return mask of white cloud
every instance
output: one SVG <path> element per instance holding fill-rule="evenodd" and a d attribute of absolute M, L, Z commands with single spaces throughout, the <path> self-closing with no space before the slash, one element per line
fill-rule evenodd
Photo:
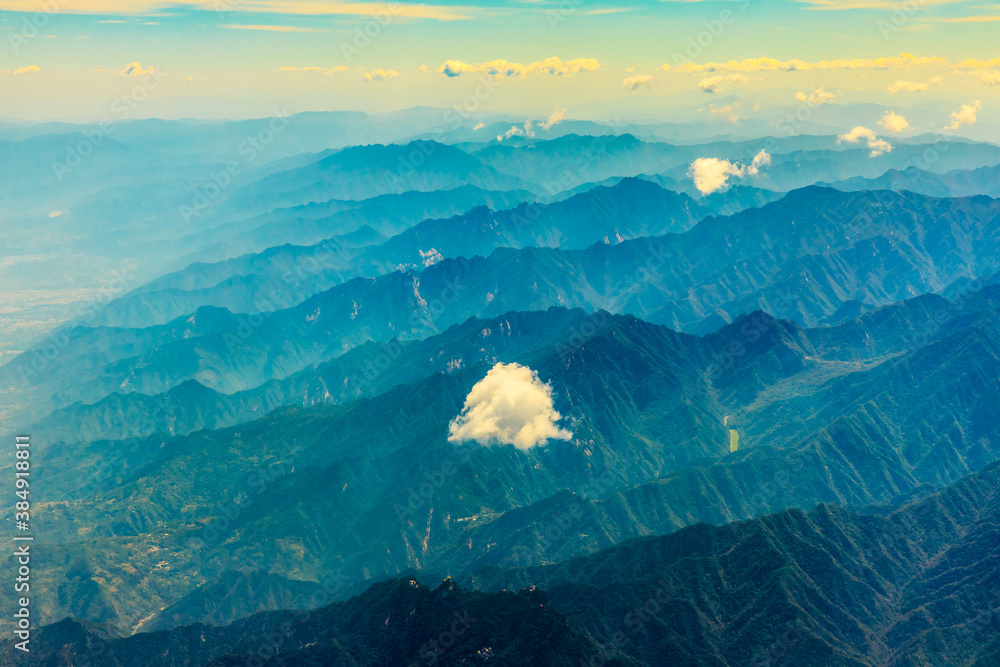
<path fill-rule="evenodd" d="M 728 83 L 748 83 L 752 81 L 760 81 L 760 78 L 752 78 L 740 73 L 724 74 L 706 78 L 700 81 L 697 85 L 700 89 L 708 93 L 717 93 L 723 91 L 723 84 Z"/>
<path fill-rule="evenodd" d="M 483 128 L 486 125 L 482 122 L 478 122 L 473 128 L 473 132 Z"/>
<path fill-rule="evenodd" d="M 978 100 L 972 104 L 963 104 L 958 112 L 951 112 L 952 123 L 946 127 L 947 130 L 954 131 L 958 130 L 960 127 L 973 124 L 977 121 L 977 114 L 982 108 L 981 101 Z"/>
<path fill-rule="evenodd" d="M 124 76 L 142 76 L 155 72 L 155 67 L 143 68 L 139 62 L 132 62 L 125 68 L 118 73 Z"/>
<path fill-rule="evenodd" d="M 910 124 L 904 116 L 893 111 L 887 111 L 879 122 L 879 125 L 889 132 L 898 133 L 911 128 Z"/>
<path fill-rule="evenodd" d="M 524 124 L 523 128 L 519 126 L 512 126 L 505 134 L 497 136 L 497 140 L 500 141 L 516 136 L 520 136 L 530 138 L 535 137 L 535 133 L 533 129 L 533 124 L 531 120 L 527 120 Z"/>
<path fill-rule="evenodd" d="M 690 167 L 689 174 L 692 178 L 697 189 L 704 195 L 709 194 L 725 187 L 731 174 L 738 176 L 743 175 L 743 169 L 727 160 L 715 158 L 698 158 Z"/>
<path fill-rule="evenodd" d="M 15 68 L 14 70 L 0 70 L 0 76 L 18 76 L 28 74 L 33 74 L 39 72 L 41 68 L 35 65 Z"/>
<path fill-rule="evenodd" d="M 475 441 L 482 445 L 498 444 L 511 444 L 524 451 L 544 444 L 550 439 L 569 440 L 573 434 L 555 425 L 562 417 L 554 408 L 551 386 L 541 382 L 536 373 L 529 368 L 515 363 L 510 364 L 498 363 L 472 389 L 466 398 L 462 412 L 449 425 L 449 442 Z"/>
<path fill-rule="evenodd" d="M 849 143 L 857 143 L 862 139 L 867 140 L 867 146 L 870 150 L 870 157 L 875 157 L 892 151 L 893 147 L 886 141 L 878 138 L 876 133 L 871 129 L 860 126 L 855 126 L 849 133 L 843 134 L 838 136 L 838 142 L 845 141 Z"/>
<path fill-rule="evenodd" d="M 799 90 L 795 95 L 796 100 L 807 103 L 812 106 L 818 106 L 831 101 L 838 96 L 834 93 L 825 91 L 822 86 L 808 93 Z"/>
<path fill-rule="evenodd" d="M 771 155 L 764 150 L 760 150 L 754 157 L 751 164 L 747 169 L 747 173 L 750 175 L 757 175 L 762 167 L 766 167 L 771 165 L 772 161 Z"/>
<path fill-rule="evenodd" d="M 741 177 L 748 175 L 757 175 L 762 168 L 771 165 L 771 155 L 762 149 L 755 156 L 749 166 L 717 158 L 698 158 L 691 166 L 688 173 L 692 178 L 697 189 L 704 195 L 710 194 L 725 187 L 730 176 Z"/>
<path fill-rule="evenodd" d="M 994 71 L 985 71 L 980 73 L 980 82 L 986 85 L 1000 85 L 1000 70 L 996 70 Z"/>
<path fill-rule="evenodd" d="M 400 72 L 393 70 L 386 70 L 382 68 L 379 68 L 365 73 L 364 78 L 369 81 L 386 81 L 399 76 Z"/>
<path fill-rule="evenodd" d="M 566 119 L 566 109 L 555 106 L 553 111 L 545 122 L 541 123 L 542 129 L 549 130 L 556 125 L 557 125 Z"/>
<path fill-rule="evenodd" d="M 928 90 L 932 84 L 938 84 L 943 83 L 944 79 L 938 75 L 930 79 L 925 83 L 920 83 L 904 80 L 899 80 L 887 86 L 887 90 L 892 94 L 896 94 L 901 92 L 906 93 L 924 92 Z"/>
<path fill-rule="evenodd" d="M 1000 56 L 991 60 L 983 61 L 984 60 L 968 59 L 964 60 L 956 64 L 955 67 L 959 69 L 991 69 L 1000 68 Z"/>
<path fill-rule="evenodd" d="M 715 107 L 714 105 L 710 105 L 710 115 L 720 115 L 725 116 L 728 120 L 734 124 L 737 124 L 740 118 L 740 113 L 742 106 L 738 101 L 721 107 Z"/>
<path fill-rule="evenodd" d="M 622 82 L 623 86 L 632 90 L 636 90 L 641 87 L 649 88 L 651 85 L 654 79 L 653 75 L 645 74 L 647 75 L 636 75 L 624 78 Z"/>
<path fill-rule="evenodd" d="M 782 61 L 766 57 L 745 59 L 741 61 L 732 60 L 725 63 L 712 62 L 702 65 L 691 63 L 672 68 L 668 65 L 661 66 L 664 70 L 690 74 L 698 74 L 720 72 L 800 71 L 820 71 L 868 69 L 872 70 L 903 69 L 915 66 L 935 65 L 948 66 L 947 59 L 940 57 L 919 57 L 904 53 L 897 56 L 869 59 L 844 59 L 809 62 L 797 59 Z"/>
<path fill-rule="evenodd" d="M 449 77 L 456 77 L 466 74 L 482 73 L 498 77 L 524 77 L 530 74 L 546 74 L 558 76 L 567 76 L 583 72 L 590 72 L 598 69 L 603 65 L 595 59 L 579 58 L 563 62 L 559 57 L 551 57 L 538 61 L 526 65 L 499 59 L 483 63 L 471 64 L 456 60 L 448 60 L 435 71 L 444 74 Z"/>
<path fill-rule="evenodd" d="M 887 90 L 892 94 L 896 94 L 902 92 L 921 92 L 929 90 L 929 84 L 925 83 L 918 83 L 910 81 L 900 80 L 887 86 Z"/>

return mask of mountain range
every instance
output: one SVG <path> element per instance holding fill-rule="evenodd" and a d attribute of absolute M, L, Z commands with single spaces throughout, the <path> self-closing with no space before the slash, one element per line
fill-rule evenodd
<path fill-rule="evenodd" d="M 997 492 L 1000 468 L 995 464 L 932 495 L 900 507 L 852 509 L 822 504 L 811 511 L 791 510 L 721 527 L 697 525 L 663 536 L 641 538 L 553 566 L 478 570 L 459 582 L 447 578 L 432 590 L 413 577 L 385 581 L 350 599 L 312 610 L 262 612 L 225 626 L 196 625 L 126 637 L 98 624 L 68 619 L 40 630 L 38 665 L 58 665 L 60 660 L 125 666 L 173 664 L 177 661 L 236 666 L 256 654 L 264 665 L 385 665 L 432 659 L 435 664 L 594 664 L 621 665 L 834 664 L 855 666 L 949 664 L 986 666 L 1000 658 L 996 629 L 1000 603 L 996 590 Z M 316 586 L 293 597 L 316 596 L 330 587 Z M 13 659 L 9 640 L 3 650 Z"/>
<path fill-rule="evenodd" d="M 841 92 L 797 92 L 798 107 L 766 100 L 752 111 L 735 96 L 691 90 L 672 121 L 567 119 L 560 106 L 540 116 L 419 108 L 381 114 L 310 113 L 244 120 L 129 120 L 111 125 L 0 122 L 0 284 L 0 440 L 30 434 L 30 485 L 17 483 L 30 520 L 8 503 L 3 519 L 31 536 L 30 602 L 0 597 L 0 665 L 492 665 L 984 667 L 1000 662 L 997 529 L 1000 434 L 1000 146 L 959 136 L 989 132 L 988 111 L 967 105 L 947 132 L 919 134 L 951 113 L 940 103 L 906 110 L 912 129 L 890 131 L 886 106 L 834 101 Z M 31 655 L 11 642 L 15 608 L 31 606 Z M 789 124 L 769 115 L 807 109 L 809 120 Z M 12 476 L 27 466 L 21 453 L 0 464 Z M 12 572 L 24 565 L 10 549 L 0 560 Z"/>
<path fill-rule="evenodd" d="M 112 623 L 123 630 L 141 623 L 150 603 L 166 607 L 237 565 L 287 579 L 315 581 L 333 570 L 353 583 L 414 568 L 459 576 L 486 566 L 550 563 L 612 546 L 632 537 L 668 532 L 699 522 L 719 524 L 822 502 L 855 505 L 892 502 L 988 466 L 997 458 L 996 406 L 1000 403 L 1000 346 L 995 287 L 953 301 L 923 297 L 879 310 L 834 328 L 806 329 L 756 312 L 705 338 L 682 334 L 626 316 L 555 310 L 466 323 L 414 346 L 360 350 L 297 380 L 297 388 L 267 387 L 268 398 L 286 392 L 300 402 L 249 422 L 172 438 L 161 434 L 124 440 L 71 443 L 42 450 L 40 485 L 53 510 L 38 528 L 44 538 L 64 545 L 45 575 L 45 585 L 66 591 L 65 603 L 46 609 Z M 473 384 L 497 361 L 525 363 L 553 386 L 556 408 L 573 431 L 573 440 L 523 452 L 510 447 L 454 446 L 447 441 L 448 423 Z M 178 413 L 178 422 L 226 400 L 195 394 Z M 552 517 L 571 517 L 557 539 L 544 539 Z M 740 452 L 730 453 L 724 421 L 740 431 Z M 261 402 L 242 419 L 273 407 Z"/>
<path fill-rule="evenodd" d="M 293 281 L 270 285 L 257 299 L 258 312 L 240 315 L 208 306 L 166 324 L 140 329 L 77 326 L 53 335 L 59 354 L 45 358 L 46 341 L 0 369 L 0 385 L 32 399 L 19 410 L 36 418 L 77 401 L 95 402 L 115 392 L 161 393 L 191 378 L 224 393 L 244 390 L 339 355 L 364 342 L 425 337 L 471 317 L 490 317 L 512 310 L 563 306 L 630 314 L 680 330 L 706 333 L 756 309 L 812 327 L 912 296 L 942 290 L 958 280 L 997 273 L 999 203 L 989 198 L 936 199 L 910 193 L 875 192 L 849 193 L 814 186 L 788 194 L 783 200 L 730 216 L 706 218 L 685 233 L 635 239 L 612 245 L 600 243 L 580 251 L 551 248 L 498 248 L 487 257 L 444 259 L 421 271 L 395 272 L 375 278 L 356 278 L 294 304 Z M 803 219 L 802 210 L 823 211 Z"/>

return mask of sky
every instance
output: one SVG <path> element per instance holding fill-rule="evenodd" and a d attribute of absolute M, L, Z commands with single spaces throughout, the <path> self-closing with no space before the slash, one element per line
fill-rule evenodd
<path fill-rule="evenodd" d="M 570 107 L 580 116 L 639 112 L 653 103 L 718 110 L 714 100 L 734 94 L 765 105 L 770 100 L 894 104 L 902 109 L 935 103 L 968 104 L 988 110 L 1000 105 L 1000 6 L 983 0 L 641 0 L 612 3 L 604 0 L 499 0 L 487 3 L 459 1 L 370 3 L 317 0 L 0 0 L 0 119 L 117 120 L 124 95 L 131 117 L 245 118 L 312 110 L 386 111 L 417 106 L 454 107 L 477 96 L 476 107 L 501 112 L 535 112 Z"/>

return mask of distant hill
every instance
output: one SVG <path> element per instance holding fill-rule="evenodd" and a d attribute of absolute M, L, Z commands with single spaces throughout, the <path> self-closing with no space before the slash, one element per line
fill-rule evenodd
<path fill-rule="evenodd" d="M 200 230 L 183 239 L 182 243 L 193 250 L 176 261 L 183 268 L 194 262 L 215 263 L 283 245 L 312 245 L 331 238 L 353 234 L 362 229 L 373 229 L 384 239 L 393 236 L 424 220 L 451 217 L 481 205 L 500 210 L 511 208 L 522 202 L 531 200 L 534 196 L 526 191 L 493 192 L 472 186 L 461 186 L 446 190 L 425 192 L 415 191 L 382 195 L 359 201 L 330 200 L 282 208 L 228 223 L 211 230 Z"/>
<path fill-rule="evenodd" d="M 0 368 L 0 386 L 22 389 L 36 417 L 77 401 L 94 402 L 114 392 L 160 393 L 191 378 L 225 393 L 247 389 L 334 357 L 366 341 L 422 338 L 471 317 L 492 317 L 508 311 L 544 309 L 555 305 L 630 314 L 693 333 L 712 332 L 740 315 L 760 309 L 807 326 L 843 317 L 845 304 L 864 304 L 860 311 L 944 288 L 960 279 L 995 272 L 1000 249 L 1000 201 L 988 198 L 936 199 L 910 193 L 873 192 L 851 193 L 816 187 L 796 191 L 777 202 L 726 217 L 709 217 L 685 233 L 628 240 L 616 245 L 598 244 L 580 251 L 547 248 L 497 249 L 487 257 L 444 259 L 423 270 L 350 280 L 288 308 L 282 305 L 294 283 L 266 284 L 254 298 L 263 314 L 240 315 L 206 307 L 163 325 L 139 329 L 76 326 L 57 335 L 61 353 L 35 369 L 44 342 Z"/>
<path fill-rule="evenodd" d="M 42 575 L 45 585 L 67 591 L 66 603 L 50 599 L 38 611 L 44 618 L 85 615 L 125 629 L 233 569 L 250 569 L 293 580 L 317 580 L 332 572 L 352 583 L 416 568 L 457 576 L 481 567 L 553 563 L 640 536 L 669 532 L 698 522 L 720 524 L 820 502 L 867 505 L 910 496 L 988 466 L 1000 456 L 1000 384 L 1000 316 L 994 287 L 959 306 L 930 296 L 887 308 L 832 329 L 807 330 L 754 312 L 711 337 L 699 338 L 623 316 L 596 320 L 578 310 L 510 315 L 492 322 L 473 320 L 411 350 L 369 351 L 289 384 L 262 388 L 304 402 L 222 430 L 203 430 L 172 438 L 161 434 L 121 441 L 70 442 L 38 450 L 38 501 L 50 508 L 38 521 L 39 536 L 65 546 Z M 469 390 L 497 361 L 525 363 L 552 385 L 556 407 L 574 438 L 525 452 L 509 447 L 454 446 L 447 441 L 448 423 L 458 413 Z M 230 407 L 197 384 L 175 395 L 185 420 L 197 410 L 214 419 L 225 418 Z M 740 430 L 740 452 L 730 454 L 728 427 Z M 237 610 L 266 602 L 268 588 L 257 586 L 264 599 L 238 602 Z M 108 586 L 108 575 L 129 585 Z"/>
<path fill-rule="evenodd" d="M 71 618 L 41 629 L 33 646 L 33 665 L 96 664 L 132 667 L 184 664 L 203 664 L 215 667 L 246 665 L 249 658 L 262 665 L 369 665 L 374 666 L 420 664 L 453 665 L 486 664 L 571 667 L 604 655 L 596 643 L 584 634 L 571 628 L 564 617 L 550 608 L 542 591 L 525 590 L 515 593 L 484 593 L 463 590 L 448 579 L 432 589 L 412 579 L 387 581 L 350 600 L 310 612 L 270 612 L 254 616 L 225 627 L 197 626 L 118 639 L 95 625 Z M 9 644 L 3 647 L 5 660 L 15 661 L 19 658 Z M 635 663 L 614 658 L 604 664 L 618 667 Z"/>
<path fill-rule="evenodd" d="M 377 277 L 393 271 L 419 271 L 446 258 L 486 256 L 498 248 L 549 247 L 581 249 L 600 243 L 615 245 L 627 239 L 687 231 L 708 213 L 687 195 L 670 192 L 647 180 L 625 179 L 611 187 L 597 187 L 553 204 L 524 204 L 497 212 L 482 205 L 448 219 L 427 219 L 385 240 L 369 227 L 368 234 L 332 238 L 311 247 L 287 245 L 213 264 L 199 263 L 159 279 L 106 305 L 94 323 L 133 328 L 162 324 L 204 306 L 224 307 L 234 312 L 251 312 L 282 284 L 284 307 L 295 305 L 313 295 L 357 277 Z"/>
<path fill-rule="evenodd" d="M 826 504 L 808 512 L 791 510 L 752 521 L 717 527 L 698 525 L 661 537 L 647 537 L 557 565 L 511 570 L 490 569 L 476 572 L 463 582 L 488 589 L 536 586 L 547 591 L 553 608 L 567 615 L 573 627 L 589 630 L 597 641 L 644 665 L 688 664 L 765 665 L 827 664 L 848 665 L 990 665 L 1000 659 L 1000 596 L 997 591 L 998 493 L 1000 466 L 995 464 L 919 502 L 874 516 Z"/>
<path fill-rule="evenodd" d="M 415 141 L 405 144 L 354 146 L 335 151 L 313 162 L 270 175 L 231 194 L 228 199 L 239 202 L 241 212 L 266 212 L 278 207 L 298 205 L 335 199 L 349 200 L 365 199 L 380 195 L 410 191 L 435 191 L 470 185 L 493 191 L 524 190 L 535 191 L 537 186 L 519 177 L 500 172 L 471 155 L 454 147 L 432 141 Z"/>
<path fill-rule="evenodd" d="M 884 189 L 898 191 L 906 190 L 936 197 L 957 197 L 979 195 L 987 195 L 993 197 L 1000 197 L 1000 166 L 985 166 L 974 169 L 956 169 L 942 174 L 930 172 L 916 167 L 910 167 L 904 170 L 891 169 L 877 178 L 867 178 L 855 177 L 832 183 L 831 186 L 846 191 L 873 190 Z"/>

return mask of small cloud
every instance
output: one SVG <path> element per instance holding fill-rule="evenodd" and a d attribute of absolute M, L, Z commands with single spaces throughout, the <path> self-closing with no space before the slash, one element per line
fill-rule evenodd
<path fill-rule="evenodd" d="M 378 68 L 369 72 L 365 73 L 364 78 L 368 81 L 386 81 L 397 77 L 400 73 L 394 70 L 386 70 L 382 68 Z"/>
<path fill-rule="evenodd" d="M 729 161 L 716 158 L 699 158 L 690 166 L 689 173 L 696 187 L 704 196 L 721 189 L 727 185 L 729 176 L 733 175 L 738 176 L 743 174 L 743 169 Z"/>
<path fill-rule="evenodd" d="M 963 104 L 959 110 L 951 113 L 952 123 L 945 128 L 946 130 L 955 131 L 964 126 L 970 125 L 977 122 L 977 114 L 982 108 L 981 101 L 978 100 L 972 104 Z"/>
<path fill-rule="evenodd" d="M 17 76 L 34 74 L 41 71 L 41 67 L 34 65 L 19 67 L 13 70 L 0 70 L 0 75 L 5 76 Z"/>
<path fill-rule="evenodd" d="M 980 82 L 986 85 L 992 86 L 995 85 L 1000 85 L 1000 69 L 995 71 L 985 71 L 980 73 Z"/>
<path fill-rule="evenodd" d="M 843 134 L 838 136 L 838 142 L 858 143 L 861 139 L 865 139 L 870 150 L 870 157 L 876 157 L 892 151 L 893 147 L 886 141 L 878 138 L 876 133 L 872 130 L 861 126 L 855 126 L 849 133 Z"/>
<path fill-rule="evenodd" d="M 896 94 L 902 92 L 910 92 L 908 93 L 928 91 L 929 87 L 929 83 L 918 83 L 910 81 L 900 80 L 887 86 L 887 90 L 892 94 Z"/>
<path fill-rule="evenodd" d="M 960 69 L 994 69 L 1000 67 L 1000 56 L 991 60 L 984 61 L 984 60 L 968 59 L 961 61 L 955 66 Z"/>
<path fill-rule="evenodd" d="M 439 67 L 436 71 L 443 74 L 448 77 L 452 78 L 460 76 L 464 74 L 479 72 L 481 67 L 486 64 L 473 65 L 456 60 L 447 60 L 444 64 Z M 505 69 L 503 76 L 515 75 L 514 73 L 510 73 Z M 506 61 L 491 61 L 494 63 L 502 62 L 506 63 Z"/>
<path fill-rule="evenodd" d="M 474 441 L 484 446 L 495 444 L 510 444 L 523 451 L 545 444 L 550 439 L 570 440 L 572 433 L 557 426 L 561 416 L 554 408 L 551 386 L 540 381 L 536 372 L 527 367 L 516 364 L 497 363 L 471 390 L 466 399 L 461 413 L 449 425 L 449 442 L 456 443 Z"/>
<path fill-rule="evenodd" d="M 757 78 L 753 78 L 741 73 L 723 74 L 706 78 L 698 82 L 697 87 L 707 93 L 717 93 L 723 91 L 723 85 L 727 83 L 740 83 L 745 84 L 754 81 L 760 81 L 763 79 Z"/>
<path fill-rule="evenodd" d="M 693 179 L 695 186 L 702 195 L 707 195 L 722 189 L 726 187 L 731 176 L 735 177 L 754 176 L 758 175 L 763 167 L 770 166 L 772 160 L 771 155 L 764 150 L 760 150 L 755 156 L 749 166 L 717 158 L 699 158 L 690 166 L 688 174 Z"/>
<path fill-rule="evenodd" d="M 893 133 L 903 132 L 911 127 L 906 118 L 902 115 L 890 110 L 886 112 L 878 124 L 886 130 Z"/>
<path fill-rule="evenodd" d="M 601 63 L 594 59 L 579 58 L 563 62 L 557 57 L 551 57 L 538 62 L 532 63 L 527 66 L 527 72 L 537 74 L 546 74 L 558 76 L 562 76 L 595 71 L 601 67 Z"/>
<path fill-rule="evenodd" d="M 751 164 L 747 169 L 747 175 L 757 175 L 762 167 L 766 167 L 771 165 L 772 161 L 771 155 L 764 150 L 760 150 L 754 157 Z"/>
<path fill-rule="evenodd" d="M 497 136 L 497 141 L 502 141 L 511 137 L 518 136 L 530 138 L 535 137 L 535 133 L 533 129 L 533 124 L 531 120 L 527 120 L 524 124 L 523 128 L 519 126 L 512 126 L 505 134 Z"/>
<path fill-rule="evenodd" d="M 422 65 L 415 69 L 416 73 L 425 73 L 431 70 L 425 65 Z"/>
<path fill-rule="evenodd" d="M 156 72 L 155 67 L 143 68 L 139 62 L 131 62 L 128 66 L 118 72 L 122 76 L 142 76 Z"/>
<path fill-rule="evenodd" d="M 925 83 L 919 83 L 910 81 L 902 80 L 897 81 L 887 86 L 887 89 L 891 94 L 924 92 L 928 90 L 931 85 L 943 83 L 944 79 L 938 75 L 930 79 Z"/>
<path fill-rule="evenodd" d="M 482 128 L 486 126 L 483 122 L 479 122 L 473 127 L 473 131 L 477 131 Z"/>
<path fill-rule="evenodd" d="M 623 86 L 632 90 L 636 90 L 642 87 L 650 88 L 655 76 L 647 74 L 648 75 L 637 75 L 624 78 L 622 82 Z"/>
<path fill-rule="evenodd" d="M 545 130 L 549 130 L 566 119 L 566 109 L 560 108 L 557 105 L 546 121 L 539 125 Z"/>
<path fill-rule="evenodd" d="M 830 102 L 837 97 L 836 93 L 825 91 L 822 86 L 808 93 L 799 90 L 795 95 L 795 99 L 801 102 L 804 102 L 812 106 L 818 106 Z"/>
<path fill-rule="evenodd" d="M 740 113 L 742 106 L 739 102 L 735 102 L 721 107 L 714 107 L 714 105 L 710 104 L 710 115 L 720 115 L 725 117 L 734 124 L 738 124 L 740 117 Z"/>
<path fill-rule="evenodd" d="M 603 65 L 595 59 L 579 58 L 563 62 L 559 57 L 550 57 L 543 60 L 534 62 L 527 65 L 515 63 L 500 59 L 482 63 L 471 64 L 456 60 L 448 60 L 435 71 L 450 77 L 457 77 L 466 74 L 480 73 L 498 77 L 517 77 L 522 78 L 530 74 L 545 74 L 557 76 L 568 76 L 579 73 L 595 71 Z"/>

